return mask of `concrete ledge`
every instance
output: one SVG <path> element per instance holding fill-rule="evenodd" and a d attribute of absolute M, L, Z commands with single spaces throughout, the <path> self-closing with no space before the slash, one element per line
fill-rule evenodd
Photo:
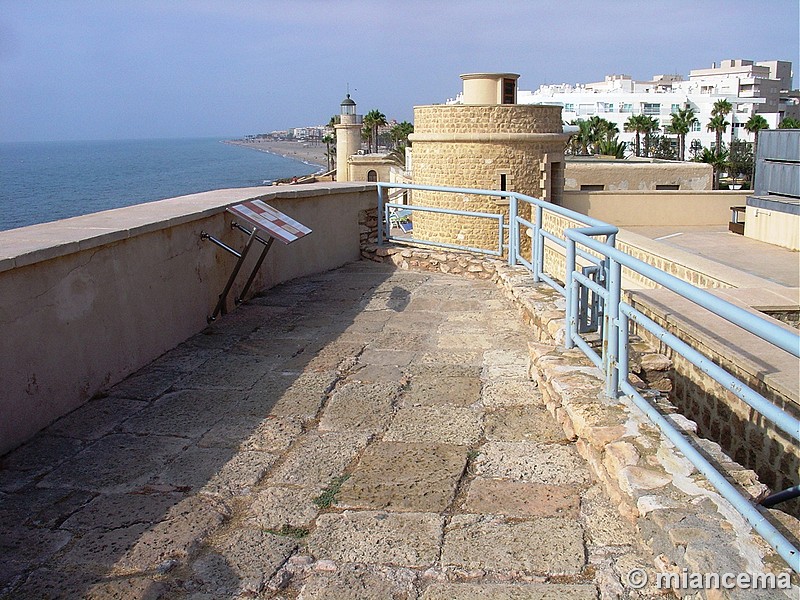
<path fill-rule="evenodd" d="M 758 277 L 680 249 L 668 246 L 650 238 L 625 230 L 620 230 L 617 239 L 617 248 L 682 279 L 703 288 L 780 288 L 778 285 Z M 633 276 L 628 270 L 624 269 L 623 277 L 632 285 L 624 287 L 653 287 L 652 282 L 643 282 Z"/>
<path fill-rule="evenodd" d="M 217 190 L 151 202 L 0 232 L 0 272 L 69 254 L 81 250 L 87 250 L 139 235 L 162 230 L 220 213 L 228 206 L 253 198 L 261 198 L 268 203 L 272 200 L 305 198 L 375 190 L 375 185 L 334 183 L 291 186 L 265 186 Z"/>

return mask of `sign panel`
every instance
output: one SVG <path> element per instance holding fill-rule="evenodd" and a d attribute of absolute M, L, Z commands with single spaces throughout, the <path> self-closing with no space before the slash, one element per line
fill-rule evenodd
<path fill-rule="evenodd" d="M 310 229 L 281 212 L 260 200 L 251 200 L 228 208 L 229 212 L 284 243 L 289 244 L 310 233 Z"/>

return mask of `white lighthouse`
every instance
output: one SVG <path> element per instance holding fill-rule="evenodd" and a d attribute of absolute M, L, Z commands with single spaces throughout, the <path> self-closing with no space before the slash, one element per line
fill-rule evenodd
<path fill-rule="evenodd" d="M 341 103 L 340 122 L 335 125 L 336 135 L 336 158 L 337 170 L 336 177 L 337 181 L 351 181 L 348 158 L 360 151 L 361 143 L 362 115 L 356 115 L 356 104 L 348 93 Z"/>

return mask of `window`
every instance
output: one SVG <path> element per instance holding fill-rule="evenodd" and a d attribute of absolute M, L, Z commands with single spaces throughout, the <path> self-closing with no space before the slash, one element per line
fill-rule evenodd
<path fill-rule="evenodd" d="M 614 104 L 612 103 L 602 102 L 598 102 L 598 108 L 599 112 L 604 113 L 614 112 Z"/>
<path fill-rule="evenodd" d="M 554 204 L 561 204 L 561 192 L 563 189 L 564 166 L 562 161 L 555 161 L 549 164 L 550 170 L 550 197 L 547 199 Z"/>
<path fill-rule="evenodd" d="M 691 126 L 690 131 L 694 132 L 698 132 L 702 130 L 701 122 L 698 120 L 694 122 L 693 122 Z"/>
<path fill-rule="evenodd" d="M 680 187 L 679 184 L 657 184 L 656 186 L 656 190 L 679 190 Z"/>
<path fill-rule="evenodd" d="M 595 104 L 579 104 L 578 109 L 578 115 L 594 115 L 596 108 Z"/>
<path fill-rule="evenodd" d="M 581 184 L 580 191 L 604 191 L 604 184 Z"/>
<path fill-rule="evenodd" d="M 659 115 L 660 113 L 661 107 L 660 103 L 643 103 L 643 114 L 648 115 Z"/>
<path fill-rule="evenodd" d="M 378 181 L 377 176 L 377 172 L 374 170 L 370 170 L 367 174 L 367 181 L 370 182 L 376 182 Z"/>
<path fill-rule="evenodd" d="M 632 113 L 633 111 L 633 105 L 631 104 L 623 103 L 620 108 L 620 112 L 625 113 Z"/>
<path fill-rule="evenodd" d="M 502 104 L 515 104 L 516 98 L 516 84 L 514 79 L 503 79 L 503 93 Z"/>
<path fill-rule="evenodd" d="M 575 112 L 574 105 L 573 103 L 566 103 L 564 106 L 564 112 Z"/>
<path fill-rule="evenodd" d="M 672 104 L 671 107 L 671 113 L 676 113 L 680 110 L 681 106 L 680 104 Z"/>

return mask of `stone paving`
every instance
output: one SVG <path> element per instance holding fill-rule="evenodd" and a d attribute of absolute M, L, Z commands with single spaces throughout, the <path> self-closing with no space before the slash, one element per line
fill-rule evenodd
<path fill-rule="evenodd" d="M 635 598 L 655 593 L 624 588 L 620 581 L 625 570 L 648 566 L 636 536 L 592 479 L 587 465 L 543 405 L 538 388 L 528 379 L 528 332 L 513 307 L 491 283 L 441 274 L 411 273 L 366 261 L 278 286 L 247 304 L 55 424 L 0 462 L 0 596 L 4 598 L 118 598 L 479 599 Z"/>

